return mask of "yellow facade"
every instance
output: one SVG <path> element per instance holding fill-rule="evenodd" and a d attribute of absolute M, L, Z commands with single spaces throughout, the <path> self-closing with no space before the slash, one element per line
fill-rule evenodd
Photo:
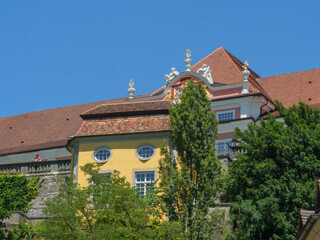
<path fill-rule="evenodd" d="M 76 151 L 74 155 L 77 160 L 74 159 L 74 164 L 73 168 L 78 184 L 84 187 L 88 185 L 88 176 L 83 173 L 80 169 L 80 167 L 88 163 L 95 163 L 93 156 L 94 151 L 101 146 L 107 146 L 111 151 L 111 157 L 104 163 L 99 163 L 100 169 L 103 172 L 111 172 L 115 170 L 120 171 L 120 175 L 126 177 L 127 181 L 134 187 L 135 172 L 152 171 L 155 173 L 155 177 L 156 179 L 159 159 L 161 158 L 160 153 L 160 149 L 163 144 L 169 145 L 169 133 L 159 133 L 149 134 L 145 134 L 137 134 L 118 136 L 113 136 L 89 137 L 76 139 L 76 143 L 78 146 L 78 154 Z M 137 147 L 142 145 L 146 144 L 154 146 L 155 152 L 152 158 L 148 160 L 140 160 L 135 153 Z"/>

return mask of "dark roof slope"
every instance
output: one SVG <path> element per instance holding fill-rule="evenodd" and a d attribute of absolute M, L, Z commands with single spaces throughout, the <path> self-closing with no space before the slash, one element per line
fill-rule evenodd
<path fill-rule="evenodd" d="M 320 68 L 316 69 L 298 72 L 278 75 L 268 77 L 264 78 L 258 79 L 258 81 L 268 93 L 274 101 L 276 99 L 283 103 L 283 105 L 287 107 L 295 103 L 302 101 L 312 106 L 320 106 Z"/>
<path fill-rule="evenodd" d="M 160 100 L 156 101 L 133 102 L 122 103 L 108 104 L 103 104 L 89 110 L 80 116 L 84 119 L 102 117 L 126 116 L 140 115 L 168 113 L 168 110 L 171 104 L 170 101 Z"/>

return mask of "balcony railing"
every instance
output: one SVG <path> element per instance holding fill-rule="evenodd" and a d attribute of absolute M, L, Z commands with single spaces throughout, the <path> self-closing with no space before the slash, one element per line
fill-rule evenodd
<path fill-rule="evenodd" d="M 216 150 L 217 152 L 217 156 L 220 157 L 228 157 L 231 161 L 235 160 L 237 154 L 238 155 L 240 153 L 244 153 L 245 151 L 237 145 L 234 143 L 231 144 L 226 142 L 224 143 L 220 143 L 217 145 L 215 145 Z"/>
<path fill-rule="evenodd" d="M 71 160 L 57 160 L 55 161 L 50 161 L 34 162 L 19 164 L 10 164 L 0 165 L 0 174 L 9 174 L 13 175 L 18 174 L 24 174 L 35 175 L 40 174 L 61 173 L 70 172 L 71 170 Z"/>

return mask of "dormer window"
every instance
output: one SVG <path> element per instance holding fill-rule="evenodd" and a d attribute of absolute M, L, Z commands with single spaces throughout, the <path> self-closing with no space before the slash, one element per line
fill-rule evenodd
<path fill-rule="evenodd" d="M 231 111 L 229 111 L 217 112 L 217 118 L 219 121 L 220 122 L 233 120 L 235 117 L 235 111 L 233 110 Z"/>

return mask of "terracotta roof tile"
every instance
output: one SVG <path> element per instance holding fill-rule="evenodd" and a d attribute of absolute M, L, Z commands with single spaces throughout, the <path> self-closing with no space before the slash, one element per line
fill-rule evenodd
<path fill-rule="evenodd" d="M 243 69 L 243 63 L 238 59 L 226 50 L 224 48 L 220 47 L 210 54 L 201 60 L 191 67 L 191 71 L 195 72 L 205 64 L 211 67 L 212 73 L 212 78 L 215 83 L 224 84 L 233 84 L 243 82 L 243 77 L 242 73 Z M 255 79 L 261 77 L 253 71 L 253 70 L 249 68 L 250 72 L 249 81 L 251 84 L 251 88 L 252 94 L 261 93 L 265 96 L 271 100 L 267 93 L 263 88 Z M 162 91 L 164 88 L 163 86 L 151 95 L 154 95 Z"/>
<path fill-rule="evenodd" d="M 80 116 L 85 119 L 89 118 L 100 117 L 126 116 L 135 115 L 147 115 L 153 113 L 168 113 L 168 110 L 171 104 L 170 101 L 162 100 L 154 101 L 132 102 L 123 103 L 109 104 L 103 104 L 96 107 L 87 111 Z"/>
<path fill-rule="evenodd" d="M 316 69 L 298 72 L 279 75 L 272 76 L 264 78 L 258 79 L 258 81 L 269 94 L 274 101 L 276 99 L 283 103 L 284 106 L 288 107 L 295 103 L 296 105 L 300 100 L 312 106 L 320 106 L 320 68 Z"/>
<path fill-rule="evenodd" d="M 84 121 L 76 136 L 95 136 L 100 135 L 123 134 L 136 133 L 151 132 L 170 131 L 169 120 L 170 119 L 169 115 L 152 115 L 150 116 L 144 116 L 128 117 L 114 118 L 102 119 L 88 120 Z"/>
<path fill-rule="evenodd" d="M 83 120 L 80 116 L 81 113 L 96 106 L 106 103 L 115 103 L 126 102 L 128 98 L 121 98 L 119 99 L 115 99 L 92 103 L 77 105 L 52 109 L 27 113 L 10 117 L 0 118 L 0 155 L 31 151 L 65 146 L 67 142 L 68 136 L 75 135 L 81 125 Z"/>

